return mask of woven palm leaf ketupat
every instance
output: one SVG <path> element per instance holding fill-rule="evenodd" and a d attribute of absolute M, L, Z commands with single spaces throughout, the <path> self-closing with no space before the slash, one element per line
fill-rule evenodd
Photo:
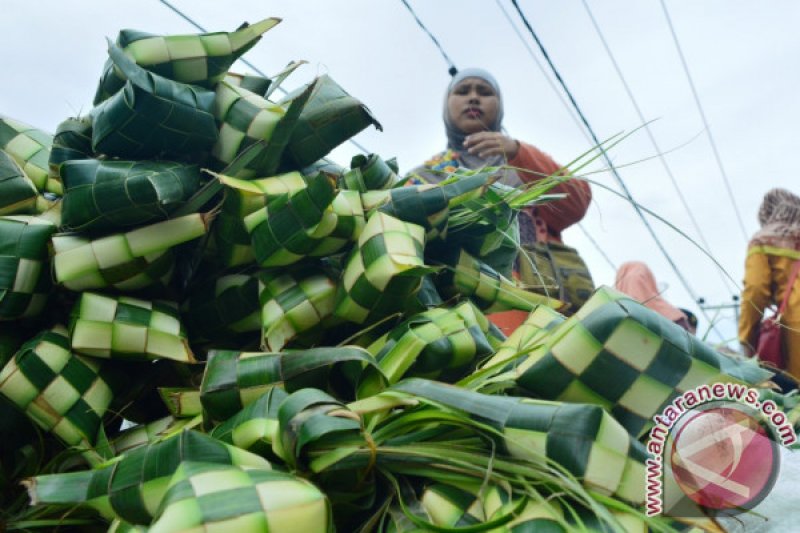
<path fill-rule="evenodd" d="M 333 529 L 330 506 L 324 493 L 308 481 L 288 473 L 248 467 L 190 462 L 181 463 L 171 481 L 156 520 L 148 530 L 151 533 L 173 533 L 193 531 L 301 531 L 311 533 L 331 533 Z"/>
<path fill-rule="evenodd" d="M 627 433 L 624 427 L 598 405 L 565 403 L 506 396 L 485 395 L 453 386 L 417 378 L 409 378 L 395 385 L 392 390 L 411 394 L 465 413 L 475 420 L 488 424 L 501 434 L 500 443 L 511 457 L 533 462 L 556 461 L 586 486 L 636 504 L 644 502 L 645 460 L 647 455 L 644 446 Z"/>
<path fill-rule="evenodd" d="M 48 191 L 58 195 L 62 194 L 58 182 L 51 183 L 48 178 L 49 172 L 48 162 L 53 141 L 53 136 L 33 127 L 4 116 L 0 115 L 0 149 L 12 157 L 40 192 Z"/>
<path fill-rule="evenodd" d="M 382 131 L 382 127 L 365 105 L 345 92 L 340 86 L 327 75 L 319 77 L 307 104 L 303 108 L 297 125 L 291 135 L 284 159 L 284 164 L 302 168 L 312 164 L 327 155 L 332 150 L 370 125 L 374 125 L 377 129 Z M 288 95 L 279 104 L 286 107 L 302 90 L 298 90 Z"/>
<path fill-rule="evenodd" d="M 12 216 L 0 217 L 0 321 L 11 320 L 37 316 L 42 312 L 52 288 L 52 283 L 48 270 L 49 262 L 48 243 L 57 226 L 44 219 L 24 215 Z"/>
<path fill-rule="evenodd" d="M 381 212 L 374 212 L 369 218 L 356 246 L 349 254 L 336 297 L 335 316 L 360 324 L 402 310 L 407 300 L 420 289 L 422 276 L 434 270 L 424 264 L 423 252 L 425 239 L 424 227 L 405 222 Z"/>
<path fill-rule="evenodd" d="M 38 191 L 33 183 L 17 164 L 11 156 L 0 149 L 0 196 L 0 215 L 36 214 L 37 210 L 37 203 Z"/>
<path fill-rule="evenodd" d="M 57 326 L 50 330 L 44 331 L 24 344 L 0 372 L 0 393 L 16 405 L 41 428 L 54 434 L 68 446 L 75 447 L 87 453 L 87 459 L 95 463 L 102 459 L 91 453 L 102 427 L 101 421 L 112 399 L 112 389 L 103 377 L 103 361 L 76 355 L 70 350 L 70 339 L 64 326 Z"/>
<path fill-rule="evenodd" d="M 61 177 L 61 166 L 64 162 L 92 158 L 93 154 L 92 147 L 92 121 L 89 115 L 77 118 L 69 118 L 63 121 L 57 128 L 54 136 L 48 164 L 49 168 L 49 180 L 56 182 L 63 188 L 63 181 Z"/>
<path fill-rule="evenodd" d="M 77 504 L 98 510 L 104 516 L 111 519 L 118 518 L 134 524 L 149 525 L 154 518 L 168 488 L 169 481 L 183 461 L 200 461 L 210 463 L 248 466 L 266 470 L 272 468 L 268 461 L 254 454 L 219 441 L 197 431 L 186 430 L 162 440 L 130 451 L 114 462 L 104 464 L 93 470 L 37 476 L 25 482 L 33 504 Z"/>
<path fill-rule="evenodd" d="M 377 209 L 401 220 L 420 225 L 426 229 L 426 240 L 430 241 L 437 238 L 444 239 L 447 233 L 449 209 L 450 204 L 465 195 L 479 193 L 480 188 L 486 185 L 489 175 L 485 173 L 467 177 L 454 182 L 438 185 L 418 185 L 395 188 L 384 191 L 369 191 L 362 194 L 362 201 L 366 211 Z"/>
<path fill-rule="evenodd" d="M 544 305 L 558 310 L 565 308 L 565 303 L 559 300 L 525 290 L 495 271 L 492 267 L 472 256 L 464 250 L 453 250 L 442 260 L 447 267 L 436 279 L 437 285 L 444 295 L 459 294 L 472 300 L 478 307 L 487 312 L 495 312 L 509 310 L 531 311 L 538 305 Z"/>
<path fill-rule="evenodd" d="M 324 216 L 325 226 L 320 228 L 319 235 L 323 235 L 317 245 L 308 255 L 312 257 L 326 257 L 338 253 L 347 246 L 357 241 L 366 224 L 366 217 L 363 207 L 360 194 L 356 191 L 340 190 L 336 194 L 329 209 Z"/>
<path fill-rule="evenodd" d="M 516 386 L 542 398 L 564 401 L 593 403 L 604 407 L 636 438 L 643 436 L 652 425 L 652 417 L 662 411 L 676 396 L 704 384 L 727 382 L 755 385 L 769 379 L 771 373 L 750 362 L 735 360 L 718 352 L 668 319 L 614 290 L 603 287 L 572 317 L 552 330 L 547 340 L 546 349 L 534 352 L 517 367 Z"/>
<path fill-rule="evenodd" d="M 285 113 L 283 108 L 246 89 L 222 81 L 217 84 L 214 111 L 214 117 L 221 125 L 218 138 L 211 152 L 218 168 L 222 168 L 229 164 L 247 148 L 258 140 L 269 141 L 278 123 Z M 260 176 L 266 168 L 266 151 L 263 157 L 256 158 L 232 177 L 247 179 Z"/>
<path fill-rule="evenodd" d="M 116 43 L 137 64 L 154 73 L 169 79 L 183 83 L 192 84 L 211 89 L 224 78 L 231 65 L 243 54 L 257 43 L 263 34 L 282 21 L 277 18 L 268 18 L 251 25 L 245 23 L 234 32 L 220 32 L 197 34 L 160 36 L 136 30 L 126 29 L 120 31 Z M 128 74 L 109 60 L 105 66 L 94 101 L 95 106 L 115 94 L 123 87 Z"/>
<path fill-rule="evenodd" d="M 290 265 L 308 257 L 319 245 L 323 238 L 328 236 L 335 228 L 337 217 L 330 208 L 335 195 L 334 183 L 330 177 L 322 173 L 309 177 L 306 187 L 293 193 L 281 195 L 268 201 L 265 208 L 257 210 L 243 218 L 245 227 L 250 235 L 256 261 L 260 267 L 270 267 Z"/>
<path fill-rule="evenodd" d="M 103 233 L 163 220 L 184 203 L 198 190 L 200 183 L 200 172 L 198 166 L 172 162 L 140 161 L 140 162 L 88 160 L 67 161 L 61 167 L 60 172 L 65 187 L 62 210 L 62 227 L 67 230 Z"/>
<path fill-rule="evenodd" d="M 197 86 L 180 83 L 152 73 L 137 65 L 116 46 L 110 43 L 109 54 L 115 65 L 125 73 L 127 80 L 123 88 L 91 111 L 92 123 L 92 147 L 96 153 L 128 159 L 195 156 L 207 152 L 217 140 L 218 131 L 213 112 L 215 97 L 214 92 Z"/>
<path fill-rule="evenodd" d="M 244 217 L 265 207 L 269 199 L 285 194 L 292 194 L 307 187 L 309 177 L 296 171 L 265 178 L 250 180 L 243 180 L 219 174 L 217 178 L 224 186 L 225 192 L 221 210 L 212 228 L 213 238 L 213 259 L 226 266 L 235 266 L 254 263 L 255 257 L 252 249 L 251 240 L 244 223 Z"/>
<path fill-rule="evenodd" d="M 311 330 L 318 329 L 326 322 L 330 325 L 335 302 L 336 282 L 318 268 L 306 267 L 293 272 L 283 271 L 264 271 L 259 274 L 259 299 L 261 308 L 262 348 L 271 351 L 279 351 L 297 337 Z"/>
<path fill-rule="evenodd" d="M 54 252 L 53 262 L 56 281 L 71 290 L 77 291 L 100 288 L 113 287 L 123 290 L 134 290 L 158 284 L 164 285 L 171 279 L 174 257 L 170 249 L 179 244 L 193 240 L 206 234 L 211 216 L 196 213 L 140 227 L 123 233 L 118 233 L 94 239 L 78 233 L 64 233 L 53 236 L 52 241 Z"/>
<path fill-rule="evenodd" d="M 95 357 L 146 360 L 164 358 L 191 364 L 195 359 L 180 321 L 177 306 L 169 301 L 147 301 L 125 296 L 111 297 L 84 291 L 74 305 L 70 318 L 71 347 L 75 352 Z"/>
<path fill-rule="evenodd" d="M 351 159 L 351 169 L 343 174 L 340 181 L 340 187 L 346 189 L 358 191 L 363 193 L 369 190 L 382 190 L 392 188 L 399 180 L 395 169 L 393 168 L 377 154 L 372 154 L 366 155 L 358 154 Z"/>
<path fill-rule="evenodd" d="M 346 388 L 349 384 L 345 383 L 348 374 L 367 366 L 376 366 L 373 357 L 365 350 L 356 346 L 324 347 L 281 353 L 255 352 L 244 352 L 229 350 L 210 350 L 200 390 L 200 397 L 204 411 L 204 418 L 210 421 L 224 421 L 255 401 L 265 393 L 275 387 L 283 388 L 289 392 L 305 386 L 338 389 Z"/>
<path fill-rule="evenodd" d="M 489 327 L 487 319 L 468 301 L 450 309 L 435 308 L 413 316 L 369 347 L 390 385 L 395 383 L 405 376 L 414 376 L 451 382 L 467 373 L 476 366 L 478 361 L 492 354 L 493 350 L 486 336 Z M 376 379 L 376 374 L 364 371 L 358 391 L 360 397 L 370 396 L 382 390 L 382 382 Z"/>

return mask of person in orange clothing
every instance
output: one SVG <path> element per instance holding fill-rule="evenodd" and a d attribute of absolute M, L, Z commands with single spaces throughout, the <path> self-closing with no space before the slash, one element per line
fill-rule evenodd
<path fill-rule="evenodd" d="M 472 68 L 459 71 L 452 79 L 446 91 L 443 114 L 448 143 L 447 148 L 410 173 L 412 179 L 430 183 L 440 182 L 458 168 L 476 169 L 489 166 L 502 166 L 499 182 L 507 186 L 516 187 L 554 174 L 567 175 L 567 171 L 540 149 L 506 134 L 502 128 L 504 112 L 502 95 L 498 84 L 492 75 L 485 70 Z M 541 293 L 558 288 L 557 296 L 571 304 L 573 313 L 591 295 L 594 285 L 588 269 L 576 250 L 565 245 L 562 240 L 562 231 L 583 219 L 592 198 L 589 183 L 578 179 L 567 179 L 548 192 L 565 194 L 565 198 L 523 210 L 519 217 L 520 242 L 526 254 L 518 259 L 514 275 L 531 288 L 542 287 Z"/>
<path fill-rule="evenodd" d="M 739 323 L 739 340 L 746 355 L 753 355 L 757 344 L 759 326 L 765 309 L 771 305 L 780 305 L 787 288 L 793 266 L 800 258 L 800 197 L 785 189 L 776 188 L 766 192 L 757 217 L 762 228 L 756 232 L 748 244 Z M 793 284 L 786 309 L 781 320 L 784 334 L 782 339 L 787 361 L 787 371 L 796 378 L 800 378 L 800 279 Z"/>
<path fill-rule="evenodd" d="M 662 297 L 658 289 L 655 277 L 648 265 L 640 261 L 629 261 L 622 264 L 617 270 L 614 288 L 618 290 L 679 325 L 691 333 L 696 333 L 696 317 L 693 325 L 686 312 L 675 306 Z"/>

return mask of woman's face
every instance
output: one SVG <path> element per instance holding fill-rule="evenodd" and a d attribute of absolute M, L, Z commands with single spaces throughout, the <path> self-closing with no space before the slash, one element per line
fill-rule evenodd
<path fill-rule="evenodd" d="M 498 97 L 492 86 L 483 79 L 475 77 L 469 77 L 460 81 L 451 91 L 448 97 L 447 104 L 450 119 L 455 127 L 467 134 L 489 130 L 496 120 L 498 111 Z"/>

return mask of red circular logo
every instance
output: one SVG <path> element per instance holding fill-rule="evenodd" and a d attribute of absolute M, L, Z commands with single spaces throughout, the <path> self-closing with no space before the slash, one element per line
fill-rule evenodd
<path fill-rule="evenodd" d="M 679 422 L 680 427 L 674 434 L 670 460 L 674 477 L 683 492 L 694 501 L 709 510 L 721 512 L 749 509 L 756 505 L 769 493 L 775 481 L 779 464 L 779 448 L 765 424 L 746 412 L 743 407 L 735 404 L 722 405 L 710 405 L 686 414 Z"/>

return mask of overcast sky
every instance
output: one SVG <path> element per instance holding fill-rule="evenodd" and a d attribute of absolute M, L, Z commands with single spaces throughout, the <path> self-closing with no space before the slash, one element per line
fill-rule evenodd
<path fill-rule="evenodd" d="M 704 238 L 712 254 L 736 282 L 726 282 L 714 263 L 673 230 L 651 218 L 654 230 L 693 291 L 712 305 L 729 304 L 741 281 L 747 237 L 757 229 L 756 213 L 763 193 L 775 185 L 798 191 L 795 158 L 799 144 L 800 42 L 796 36 L 800 2 L 789 0 L 665 0 L 666 5 L 742 219 L 737 219 L 659 0 L 518 0 L 521 7 L 599 138 L 636 130 L 642 123 L 589 16 L 591 11 L 657 143 L 665 154 L 660 158 L 645 130 L 639 129 L 609 153 L 635 199 L 701 242 Z M 284 18 L 244 57 L 270 75 L 292 60 L 303 59 L 310 62 L 285 82 L 287 90 L 308 82 L 319 73 L 327 73 L 372 109 L 385 131 L 369 130 L 356 138 L 367 150 L 398 159 L 402 170 L 409 170 L 445 146 L 440 106 L 448 79 L 447 65 L 400 0 L 315 0 L 247 1 L 176 0 L 172 3 L 210 31 L 233 30 L 241 23 L 271 16 Z M 0 90 L 0 113 L 51 132 L 64 118 L 88 111 L 106 55 L 105 37 L 115 38 L 119 29 L 132 28 L 157 33 L 193 33 L 195 29 L 158 0 L 64 1 L 2 0 L 0 62 L 4 75 Z M 505 95 L 506 127 L 511 135 L 540 147 L 564 165 L 592 146 L 553 82 L 536 64 L 546 64 L 509 0 L 408 0 L 458 67 L 483 66 L 495 74 Z M 629 204 L 595 186 L 594 202 L 581 227 L 568 229 L 564 239 L 583 253 L 598 284 L 613 284 L 615 270 L 585 235 L 592 237 L 615 266 L 632 259 L 647 260 L 665 289 L 664 296 L 678 306 L 700 311 Z M 735 335 L 733 310 L 724 310 L 714 340 Z M 703 234 L 699 236 L 664 166 L 669 168 Z M 359 150 L 348 143 L 332 154 L 343 165 Z M 591 178 L 617 190 L 616 180 L 608 172 L 592 174 Z M 701 331 L 709 325 L 701 315 Z"/>

